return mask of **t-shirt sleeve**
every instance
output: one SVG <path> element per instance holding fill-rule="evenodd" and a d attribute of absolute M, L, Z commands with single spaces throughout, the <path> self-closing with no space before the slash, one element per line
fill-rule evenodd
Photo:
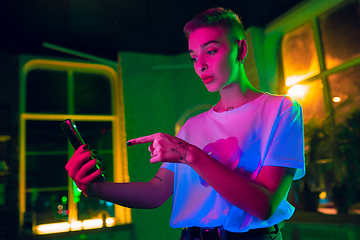
<path fill-rule="evenodd" d="M 270 138 L 268 151 L 263 165 L 288 167 L 297 169 L 293 180 L 301 179 L 305 174 L 304 145 L 304 136 L 303 123 L 302 108 L 300 104 L 293 99 L 280 114 L 276 121 Z"/>
<path fill-rule="evenodd" d="M 164 162 L 163 162 L 161 166 L 160 167 L 160 168 L 164 168 L 170 170 L 170 171 L 175 172 L 175 171 L 174 167 L 175 169 L 175 165 L 174 163 Z"/>

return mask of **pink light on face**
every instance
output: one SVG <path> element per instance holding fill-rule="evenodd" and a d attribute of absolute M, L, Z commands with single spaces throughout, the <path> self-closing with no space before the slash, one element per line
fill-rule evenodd
<path fill-rule="evenodd" d="M 238 51 L 238 45 L 235 39 L 224 30 L 218 27 L 203 27 L 205 28 L 200 28 L 191 33 L 189 37 L 189 52 L 194 64 L 195 71 L 202 80 L 210 92 L 215 92 L 236 81 L 239 74 L 237 57 Z M 229 36 L 231 40 L 230 42 Z"/>

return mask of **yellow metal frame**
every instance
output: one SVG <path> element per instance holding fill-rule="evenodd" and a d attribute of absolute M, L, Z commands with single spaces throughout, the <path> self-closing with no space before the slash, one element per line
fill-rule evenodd
<path fill-rule="evenodd" d="M 128 165 L 127 157 L 125 124 L 123 94 L 121 74 L 121 68 L 119 65 L 117 73 L 113 68 L 104 65 L 42 59 L 34 59 L 27 62 L 21 70 L 20 75 L 21 84 L 20 95 L 20 158 L 19 181 L 19 218 L 20 230 L 23 230 L 24 214 L 26 211 L 26 120 L 57 120 L 61 121 L 65 119 L 70 118 L 76 121 L 111 121 L 114 131 L 112 131 L 113 143 L 114 182 L 129 182 Z M 102 74 L 106 76 L 111 82 L 112 87 L 113 115 L 81 115 L 59 114 L 29 114 L 25 112 L 26 86 L 26 79 L 27 73 L 34 69 L 73 71 Z M 114 225 L 127 224 L 131 223 L 131 209 L 115 205 L 115 214 Z M 69 217 L 69 225 L 79 222 L 76 214 L 71 214 Z M 72 182 L 69 177 L 69 199 L 73 197 Z M 76 210 L 76 203 L 69 201 L 69 210 Z M 48 233 L 51 233 L 51 226 L 55 226 L 55 232 L 57 224 L 49 224 L 50 230 L 47 228 Z M 39 232 L 35 226 L 32 231 L 36 234 Z M 68 228 L 69 231 L 73 228 Z"/>

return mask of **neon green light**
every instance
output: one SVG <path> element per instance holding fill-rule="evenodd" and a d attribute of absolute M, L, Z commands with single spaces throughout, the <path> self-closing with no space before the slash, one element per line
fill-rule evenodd
<path fill-rule="evenodd" d="M 65 204 L 66 204 L 68 200 L 66 196 L 63 196 L 62 199 L 62 203 Z"/>
<path fill-rule="evenodd" d="M 73 187 L 74 201 L 73 199 L 74 203 L 76 203 L 80 202 L 81 191 L 76 185 L 74 181 L 73 182 Z"/>

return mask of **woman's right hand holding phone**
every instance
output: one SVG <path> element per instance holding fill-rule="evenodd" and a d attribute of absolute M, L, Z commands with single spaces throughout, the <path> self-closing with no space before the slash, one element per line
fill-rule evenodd
<path fill-rule="evenodd" d="M 101 169 L 98 169 L 94 172 L 88 171 L 91 169 L 97 164 L 97 160 L 93 157 L 96 157 L 93 151 L 89 150 L 86 144 L 79 147 L 64 168 L 68 171 L 68 174 L 74 181 L 79 189 L 88 197 L 92 197 L 93 193 L 91 186 L 92 181 L 93 182 L 102 174 Z"/>

